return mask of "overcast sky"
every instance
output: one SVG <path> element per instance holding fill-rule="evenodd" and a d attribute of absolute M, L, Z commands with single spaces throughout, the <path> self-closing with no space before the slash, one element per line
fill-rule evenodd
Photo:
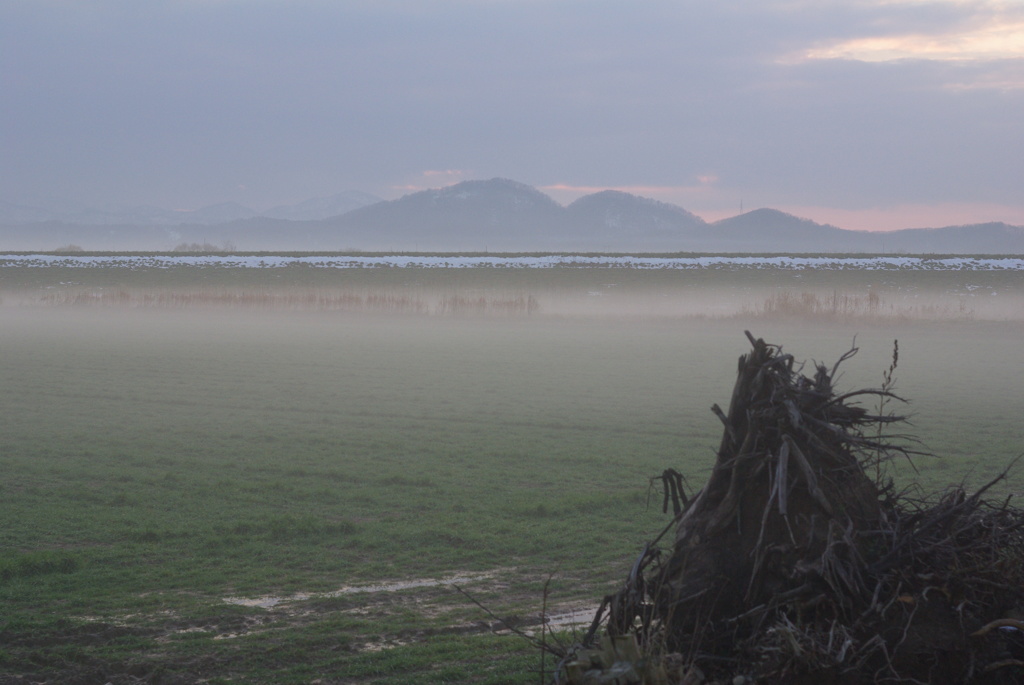
<path fill-rule="evenodd" d="M 588 192 L 612 187 L 680 205 L 710 221 L 764 205 L 845 228 L 902 228 L 1000 220 L 1024 225 L 1024 0 L 0 0 L 0 201 L 29 202 L 44 195 L 97 204 L 144 204 L 189 210 L 230 199 L 258 210 L 348 190 L 363 190 L 388 198 L 469 179 L 506 177 L 537 187 L 564 204 Z"/>

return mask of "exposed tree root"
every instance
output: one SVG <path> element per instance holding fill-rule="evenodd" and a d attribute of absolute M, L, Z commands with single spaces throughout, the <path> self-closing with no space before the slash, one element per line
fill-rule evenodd
<path fill-rule="evenodd" d="M 906 436 L 885 436 L 881 428 L 904 421 L 904 417 L 884 411 L 889 401 L 903 402 L 890 391 L 899 348 L 880 388 L 837 394 L 832 384 L 840 365 L 858 351 L 854 347 L 830 368 L 817 364 L 811 376 L 780 348 L 748 334 L 753 350 L 741 358 L 728 413 L 711 408 L 725 426 L 715 465 L 707 484 L 692 499 L 685 495 L 681 476 L 669 468 L 658 478 L 664 490 L 663 509 L 673 506 L 674 520 L 639 555 L 621 589 L 603 602 L 584 641 L 563 658 L 556 683 L 691 683 L 739 678 L 768 683 L 1024 683 L 1024 512 L 1005 501 L 993 503 L 984 497 L 1009 471 L 969 495 L 961 485 L 929 499 L 894 490 L 880 465 L 894 457 L 915 455 Z M 635 640 L 638 656 L 627 670 L 622 664 L 629 643 Z M 877 412 L 857 404 L 865 399 L 877 401 Z"/>

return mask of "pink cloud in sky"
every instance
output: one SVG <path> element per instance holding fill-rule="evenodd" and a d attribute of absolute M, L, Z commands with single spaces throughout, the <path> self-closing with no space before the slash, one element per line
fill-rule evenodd
<path fill-rule="evenodd" d="M 964 25 L 952 27 L 935 33 L 909 33 L 901 35 L 867 36 L 845 39 L 829 45 L 808 49 L 800 56 L 807 60 L 834 59 L 846 59 L 870 62 L 882 62 L 906 59 L 920 59 L 942 61 L 989 61 L 1024 57 L 1024 20 L 1009 18 L 996 12 L 986 17 L 975 17 L 976 25 Z"/>
<path fill-rule="evenodd" d="M 426 170 L 422 172 L 422 176 L 429 178 L 435 178 L 439 177 L 449 179 L 461 180 L 466 174 L 465 170 L 451 169 L 446 170 Z"/>
<path fill-rule="evenodd" d="M 390 190 L 405 193 L 411 193 L 425 190 L 431 188 L 447 187 L 465 180 L 469 172 L 465 170 L 456 169 L 436 170 L 423 170 L 415 177 L 407 183 L 390 186 Z"/>

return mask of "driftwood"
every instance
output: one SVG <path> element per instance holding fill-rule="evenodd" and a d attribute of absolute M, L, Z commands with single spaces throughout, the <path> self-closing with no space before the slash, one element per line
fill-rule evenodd
<path fill-rule="evenodd" d="M 716 405 L 711 409 L 723 423 L 723 436 L 709 481 L 693 498 L 685 496 L 681 474 L 668 468 L 661 476 L 665 511 L 673 503 L 673 521 L 640 553 L 620 591 L 606 598 L 579 648 L 565 656 L 557 681 L 573 683 L 694 683 L 743 677 L 749 682 L 782 683 L 838 682 L 1005 683 L 1024 681 L 1024 513 L 1006 501 L 994 504 L 983 497 L 1006 473 L 972 494 L 957 486 L 935 499 L 918 499 L 908 492 L 895 493 L 879 465 L 895 456 L 914 456 L 903 436 L 886 436 L 881 429 L 906 419 L 883 409 L 891 402 L 903 402 L 890 389 L 898 348 L 882 388 L 837 394 L 832 384 L 840 364 L 857 353 L 854 347 L 830 368 L 817 364 L 809 377 L 791 355 L 748 334 L 753 350 L 739 359 L 737 379 L 727 414 Z M 599 640 L 636 639 L 643 663 L 633 664 L 634 679 L 623 680 L 605 665 L 585 661 Z M 879 410 L 871 412 L 857 402 L 875 399 Z"/>

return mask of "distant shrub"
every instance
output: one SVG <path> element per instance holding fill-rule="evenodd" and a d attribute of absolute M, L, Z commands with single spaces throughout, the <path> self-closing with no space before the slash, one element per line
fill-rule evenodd
<path fill-rule="evenodd" d="M 174 252 L 200 253 L 221 252 L 233 252 L 236 248 L 234 244 L 229 241 L 222 246 L 218 246 L 207 242 L 200 243 L 196 242 L 189 243 L 183 242 L 173 248 Z"/>
<path fill-rule="evenodd" d="M 437 314 L 448 315 L 476 316 L 489 315 L 529 315 L 535 313 L 539 308 L 539 303 L 532 295 L 501 298 L 479 296 L 475 297 L 466 297 L 458 295 L 443 296 L 437 308 Z"/>
<path fill-rule="evenodd" d="M 82 247 L 76 244 L 70 244 L 58 247 L 53 252 L 60 253 L 78 253 L 86 251 Z"/>
<path fill-rule="evenodd" d="M 758 305 L 744 307 L 740 315 L 770 318 L 803 318 L 824 320 L 947 319 L 971 319 L 975 315 L 962 298 L 955 306 L 951 304 L 938 305 L 932 304 L 897 304 L 886 302 L 874 291 L 869 291 L 866 296 L 846 294 L 836 291 L 829 295 L 783 290 L 773 294 Z"/>

